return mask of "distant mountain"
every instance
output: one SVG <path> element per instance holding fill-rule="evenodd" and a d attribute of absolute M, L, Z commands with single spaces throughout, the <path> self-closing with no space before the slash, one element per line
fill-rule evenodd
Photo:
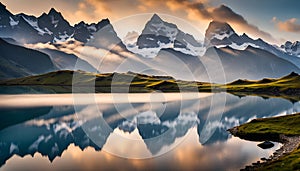
<path fill-rule="evenodd" d="M 183 32 L 174 24 L 163 21 L 156 13 L 151 18 L 146 24 L 141 34 L 137 38 L 136 42 L 134 47 L 132 42 L 127 45 L 127 48 L 133 52 L 137 53 L 145 57 L 155 57 L 159 50 L 163 48 L 174 48 L 185 53 L 190 54 L 198 55 L 203 52 L 203 45 L 199 42 L 191 35 Z"/>
<path fill-rule="evenodd" d="M 243 50 L 250 46 L 261 49 L 265 50 L 272 53 L 281 58 L 291 62 L 297 66 L 300 67 L 300 59 L 291 55 L 295 55 L 290 53 L 290 54 L 286 53 L 275 46 L 271 45 L 260 38 L 255 40 L 251 38 L 246 34 L 240 35 L 236 34 L 236 33 L 231 26 L 227 23 L 216 21 L 211 21 L 206 31 L 205 36 L 205 44 L 207 47 L 214 46 L 218 47 L 223 47 L 228 46 L 234 49 L 241 50 Z"/>
<path fill-rule="evenodd" d="M 0 68 L 0 79 L 5 79 L 22 77 L 35 74 L 40 74 L 55 70 L 57 69 L 52 62 L 49 56 L 44 53 L 34 50 L 15 45 L 7 43 L 7 42 L 0 38 L 0 61 L 1 59 Z"/>
<path fill-rule="evenodd" d="M 96 70 L 92 65 L 85 61 L 73 54 L 68 54 L 64 52 L 58 50 L 50 49 L 39 49 L 39 51 L 43 52 L 49 55 L 55 66 L 60 70 L 79 70 L 91 72 L 97 72 L 97 68 Z"/>
<path fill-rule="evenodd" d="M 71 26 L 67 20 L 63 17 L 61 13 L 52 8 L 47 14 L 45 13 L 38 17 L 33 16 L 29 16 L 23 13 L 14 15 L 8 11 L 4 5 L 0 3 L 0 18 L 1 16 L 0 25 L 0 37 L 9 37 L 13 38 L 18 41 L 24 43 L 41 43 L 52 42 L 50 43 L 62 42 L 73 39 L 85 43 L 92 38 L 93 38 L 93 34 L 106 26 L 110 24 L 109 20 L 105 19 L 97 23 L 88 24 L 83 22 Z"/>
<path fill-rule="evenodd" d="M 288 74 L 294 71 L 300 74 L 300 70 L 297 66 L 290 62 L 278 57 L 272 53 L 262 49 L 251 47 L 253 46 L 249 46 L 244 50 L 238 50 L 228 47 L 222 48 L 216 49 L 218 48 L 210 49 L 207 51 L 205 56 L 211 59 L 216 57 L 214 52 L 217 52 L 220 57 L 224 70 L 227 80 L 231 80 L 239 78 L 244 78 L 249 79 L 256 80 L 264 78 L 277 78 Z"/>
<path fill-rule="evenodd" d="M 42 49 L 38 48 L 37 50 L 46 54 L 49 55 L 50 58 L 55 66 L 58 70 L 80 70 L 90 72 L 99 72 L 93 66 L 84 60 L 80 58 L 73 54 L 69 54 L 58 49 L 52 49 L 44 48 Z M 2 39 L 9 43 L 14 45 L 23 46 L 20 42 L 15 41 L 14 39 L 8 38 L 4 38 Z M 67 43 L 72 43 L 70 42 L 69 42 Z M 55 46 L 60 46 L 58 45 L 57 45 Z"/>
<path fill-rule="evenodd" d="M 281 48 L 287 53 L 291 55 L 297 56 L 300 57 L 300 42 L 298 41 L 296 41 L 293 43 L 289 41 L 288 41 L 283 45 L 281 45 Z"/>
<path fill-rule="evenodd" d="M 294 71 L 299 73 L 300 69 L 296 65 L 277 56 L 265 50 L 249 46 L 244 50 L 237 50 L 230 47 L 217 48 L 213 47 L 208 48 L 206 52 L 202 57 L 188 56 L 181 52 L 176 51 L 172 49 L 164 49 L 160 51 L 158 55 L 154 60 L 157 64 L 154 66 L 166 73 L 170 73 L 175 79 L 184 79 L 190 80 L 190 72 L 198 80 L 208 82 L 220 82 L 224 81 L 229 82 L 241 78 L 253 80 L 258 80 L 264 78 L 277 78 L 288 74 Z M 167 61 L 165 65 L 160 63 L 160 61 Z M 177 68 L 178 65 L 185 66 L 181 68 Z M 167 67 L 169 66 L 175 66 L 173 67 Z"/>
<path fill-rule="evenodd" d="M 237 36 L 235 32 L 231 26 L 229 24 L 215 21 L 211 21 L 206 31 L 205 36 L 205 43 L 206 45 L 210 44 L 215 46 L 220 45 L 231 45 L 232 42 L 235 42 L 235 40 L 230 40 L 236 38 Z M 234 35 L 234 37 L 230 37 L 233 35 Z"/>

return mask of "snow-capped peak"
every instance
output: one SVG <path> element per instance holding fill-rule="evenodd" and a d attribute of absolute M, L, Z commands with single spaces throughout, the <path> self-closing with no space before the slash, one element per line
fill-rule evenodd
<path fill-rule="evenodd" d="M 209 41 L 214 39 L 223 40 L 223 39 L 228 38 L 232 35 L 236 33 L 235 32 L 232 28 L 228 23 L 216 21 L 211 21 L 206 31 L 205 36 L 206 40 Z"/>
<path fill-rule="evenodd" d="M 159 23 L 164 22 L 157 14 L 153 14 L 153 15 L 150 20 L 150 22 L 155 23 Z"/>
<path fill-rule="evenodd" d="M 43 43 L 52 42 L 50 43 L 65 42 L 74 39 L 81 42 L 85 43 L 93 38 L 93 34 L 111 23 L 106 19 L 102 20 L 97 23 L 86 24 L 85 22 L 81 22 L 72 26 L 70 24 L 62 15 L 62 14 L 53 8 L 50 9 L 48 13 L 43 13 L 39 17 L 27 15 L 23 13 L 18 14 L 14 15 L 7 10 L 5 5 L 0 2 L 0 37 L 9 37 L 14 39 L 18 39 L 22 40 L 22 43 L 30 43 L 28 44 L 37 43 Z M 109 32 L 115 32 L 112 28 Z"/>
<path fill-rule="evenodd" d="M 158 42 L 167 44 L 175 40 L 178 30 L 177 26 L 174 24 L 163 21 L 157 14 L 154 14 L 150 20 L 147 23 L 145 27 L 142 32 L 142 34 L 139 38 L 137 44 L 140 48 L 149 48 L 158 47 Z"/>
<path fill-rule="evenodd" d="M 124 40 L 124 41 L 128 49 L 133 52 L 141 55 L 145 57 L 155 57 L 162 48 L 173 48 L 184 53 L 193 55 L 198 56 L 201 50 L 201 54 L 203 50 L 202 44 L 195 40 L 193 36 L 185 33 L 180 30 L 176 25 L 162 20 L 156 13 L 151 18 L 146 24 L 143 30 L 141 35 L 137 38 L 136 42 Z"/>
<path fill-rule="evenodd" d="M 296 41 L 292 43 L 293 42 L 288 41 L 283 45 L 281 45 L 282 50 L 291 55 L 292 55 L 300 57 L 300 41 Z"/>

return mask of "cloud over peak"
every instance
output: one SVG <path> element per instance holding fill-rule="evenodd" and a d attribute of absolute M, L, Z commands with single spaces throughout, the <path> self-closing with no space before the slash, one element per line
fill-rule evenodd
<path fill-rule="evenodd" d="M 219 21 L 226 22 L 233 25 L 237 27 L 244 32 L 247 32 L 255 36 L 260 37 L 267 40 L 272 42 L 276 42 L 276 41 L 272 36 L 272 35 L 260 29 L 256 26 L 252 24 L 251 24 L 242 16 L 233 11 L 232 9 L 227 6 L 223 4 L 218 7 L 213 8 L 210 13 L 211 18 L 214 20 Z"/>
<path fill-rule="evenodd" d="M 297 23 L 297 19 L 295 18 L 291 18 L 285 21 L 281 21 L 279 20 L 275 17 L 274 16 L 272 21 L 275 23 L 279 30 L 288 32 L 292 32 L 296 33 L 300 32 L 300 24 Z"/>
<path fill-rule="evenodd" d="M 277 41 L 272 37 L 272 35 L 260 29 L 256 26 L 252 24 L 251 24 L 242 16 L 233 11 L 231 8 L 223 4 L 217 7 L 211 6 L 205 1 L 175 0 L 167 0 L 167 5 L 170 9 L 174 11 L 177 10 L 185 10 L 190 20 L 197 20 L 201 19 L 210 20 L 214 20 L 224 22 L 226 22 L 235 26 L 240 30 L 243 30 L 243 32 L 247 32 L 257 37 L 260 37 L 268 41 L 275 42 Z"/>

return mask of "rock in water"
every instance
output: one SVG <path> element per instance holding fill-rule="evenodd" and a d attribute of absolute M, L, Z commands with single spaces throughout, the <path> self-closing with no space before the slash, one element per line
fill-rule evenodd
<path fill-rule="evenodd" d="M 268 149 L 273 147 L 275 145 L 273 143 L 269 141 L 266 141 L 257 145 L 258 146 L 263 149 Z"/>

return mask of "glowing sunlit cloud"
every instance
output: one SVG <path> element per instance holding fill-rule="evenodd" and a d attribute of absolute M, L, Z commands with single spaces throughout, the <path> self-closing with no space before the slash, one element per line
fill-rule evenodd
<path fill-rule="evenodd" d="M 279 20 L 275 17 L 273 17 L 272 21 L 274 22 L 279 30 L 287 32 L 293 32 L 297 33 L 300 32 L 300 23 L 297 23 L 297 19 L 295 18 L 291 18 L 285 21 L 281 21 Z"/>

